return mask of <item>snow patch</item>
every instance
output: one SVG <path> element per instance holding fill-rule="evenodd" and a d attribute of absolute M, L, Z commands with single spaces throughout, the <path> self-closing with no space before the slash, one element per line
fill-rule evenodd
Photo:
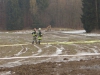
<path fill-rule="evenodd" d="M 0 72 L 0 75 L 11 75 L 11 71 L 7 71 L 5 72 Z"/>
<path fill-rule="evenodd" d="M 93 65 L 91 66 L 81 66 L 80 69 L 89 69 L 96 70 L 100 70 L 100 65 Z"/>
<path fill-rule="evenodd" d="M 63 54 L 62 53 L 62 52 L 64 49 L 65 48 L 61 46 L 61 48 L 57 48 L 56 46 L 57 49 L 55 55 Z"/>
<path fill-rule="evenodd" d="M 38 53 L 34 54 L 33 55 L 33 56 L 36 55 L 40 54 L 42 51 L 42 49 L 36 45 L 33 45 L 38 49 Z"/>
<path fill-rule="evenodd" d="M 77 30 L 75 31 L 65 31 L 62 33 L 66 33 L 75 34 L 79 34 L 87 32 L 84 30 Z"/>
<path fill-rule="evenodd" d="M 25 59 L 22 59 L 22 60 L 18 60 L 13 62 L 9 62 L 5 64 L 1 65 L 0 66 L 1 67 L 12 67 L 22 65 L 22 62 L 20 62 Z"/>
<path fill-rule="evenodd" d="M 86 33 L 86 31 L 84 30 L 77 30 L 73 31 L 64 31 L 61 33 L 72 34 L 76 34 L 88 36 L 100 36 L 100 34 L 94 33 Z"/>

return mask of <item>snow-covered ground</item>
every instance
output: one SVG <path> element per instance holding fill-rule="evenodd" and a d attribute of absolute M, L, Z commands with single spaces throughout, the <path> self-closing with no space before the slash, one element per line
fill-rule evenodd
<path fill-rule="evenodd" d="M 42 31 L 43 35 L 43 38 L 42 43 L 46 43 L 45 44 L 37 45 L 38 44 L 33 45 L 31 44 L 32 38 L 32 34 L 31 36 L 32 30 L 27 30 L 25 31 L 6 32 L 0 32 L 0 50 L 0 67 L 12 67 L 24 64 L 31 64 L 45 62 L 60 62 L 77 61 L 84 60 L 93 59 L 92 55 L 95 58 L 100 58 L 100 47 L 99 42 L 100 44 L 100 37 L 99 39 L 100 34 L 92 33 L 85 33 L 85 31 L 84 30 L 66 31 L 54 31 L 48 32 Z M 82 41 L 83 43 L 74 43 L 78 41 Z M 65 44 L 60 44 L 59 42 L 63 42 Z M 92 41 L 97 41 L 93 43 L 93 42 L 91 44 L 91 40 Z M 89 42 L 88 43 L 84 43 L 84 40 L 85 41 Z M 63 60 L 66 56 L 67 60 Z M 50 42 L 52 42 L 52 44 L 47 44 Z M 87 37 L 87 36 L 91 36 L 92 37 Z M 13 45 L 16 44 L 18 45 Z M 7 52 L 8 50 L 8 54 Z M 8 71 L 7 73 L 9 73 Z M 68 44 L 69 43 L 71 44 Z"/>
<path fill-rule="evenodd" d="M 87 36 L 96 36 L 94 37 L 99 36 L 100 36 L 100 34 L 96 33 L 86 33 L 86 31 L 84 30 L 76 30 L 74 31 L 63 31 L 63 33 L 70 34 L 75 34 Z"/>

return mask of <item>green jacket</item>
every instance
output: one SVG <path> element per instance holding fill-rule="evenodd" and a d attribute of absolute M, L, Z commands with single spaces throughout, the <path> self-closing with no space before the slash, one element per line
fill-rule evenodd
<path fill-rule="evenodd" d="M 41 40 L 43 35 L 42 34 L 40 30 L 38 33 L 38 40 Z"/>
<path fill-rule="evenodd" d="M 33 31 L 32 33 L 33 37 L 36 37 L 37 35 L 36 31 Z"/>

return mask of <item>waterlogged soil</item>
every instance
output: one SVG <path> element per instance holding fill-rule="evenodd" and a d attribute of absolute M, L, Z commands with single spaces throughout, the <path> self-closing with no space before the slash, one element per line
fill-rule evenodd
<path fill-rule="evenodd" d="M 5 68 L 1 67 L 0 70 L 0 71 L 2 74 L 3 75 L 3 72 L 5 73 L 4 75 L 100 75 L 100 58 L 94 58 L 96 59 L 88 60 L 73 61 L 65 62 L 45 62 L 36 64 L 24 65 L 19 66 L 10 68 Z M 63 61 L 65 61 L 68 59 L 64 58 Z"/>
<path fill-rule="evenodd" d="M 47 43 L 47 44 L 38 45 L 34 45 L 30 44 L 32 42 L 32 38 L 31 31 L 29 31 L 23 32 L 25 31 L 14 32 L 8 33 L 10 32 L 4 33 L 5 32 L 0 33 L 1 37 L 0 35 L 0 44 L 3 45 L 7 45 L 9 46 L 2 46 L 0 48 L 0 75 L 100 75 L 100 42 L 91 43 L 91 41 L 98 40 L 99 42 L 100 38 L 100 34 L 87 34 L 83 32 L 83 33 L 72 31 L 73 32 L 64 31 L 60 31 L 56 30 L 58 31 L 43 32 L 43 38 L 42 43 Z M 17 44 L 23 43 L 24 45 L 25 43 L 28 45 L 14 46 L 13 45 L 13 44 Z M 74 43 L 78 41 L 90 41 L 87 43 Z M 59 44 L 56 42 L 66 42 L 70 44 Z M 48 43 L 51 42 L 56 43 L 49 45 Z M 12 43 L 12 46 L 10 46 L 8 45 Z M 72 44 L 69 43 L 73 42 Z M 53 38 L 50 37 L 52 36 Z M 28 42 L 29 44 L 27 44 Z M 71 55 L 73 56 L 70 56 Z"/>

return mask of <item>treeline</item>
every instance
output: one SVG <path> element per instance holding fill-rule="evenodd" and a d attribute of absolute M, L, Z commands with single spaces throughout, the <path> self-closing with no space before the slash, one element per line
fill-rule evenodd
<path fill-rule="evenodd" d="M 44 1 L 46 0 L 36 0 L 36 4 L 34 5 L 36 5 L 37 9 L 37 10 L 36 14 L 30 12 L 32 11 L 29 10 L 35 9 L 33 8 L 35 7 L 30 5 L 32 5 L 34 4 L 34 2 L 31 4 L 31 0 L 8 0 L 7 4 L 6 5 L 7 7 L 6 8 L 7 22 L 6 27 L 7 25 L 7 30 L 12 30 L 23 29 L 24 27 L 28 27 L 27 26 L 32 28 L 33 27 L 37 27 L 35 26 L 39 27 L 41 24 L 42 27 L 42 24 L 41 23 L 43 22 L 38 22 L 41 20 L 39 20 L 39 16 L 37 15 L 41 14 L 41 12 L 45 10 L 46 7 L 48 7 L 48 2 L 47 1 L 49 0 Z M 30 9 L 30 6 L 32 7 Z M 28 22 L 30 23 L 27 23 Z M 29 25 L 26 25 L 27 24 Z"/>
<path fill-rule="evenodd" d="M 81 17 L 82 11 L 81 9 L 82 5 L 82 1 L 80 0 L 0 0 L 0 29 L 15 30 L 21 29 L 32 28 L 37 27 L 35 28 L 41 27 L 45 27 L 49 25 L 51 25 L 53 27 L 59 27 L 74 28 L 74 29 L 78 28 L 82 28 Z"/>
<path fill-rule="evenodd" d="M 82 0 L 83 9 L 82 7 L 83 14 L 81 19 L 83 24 L 83 28 L 85 29 L 87 33 L 98 30 L 100 30 L 100 0 Z"/>

